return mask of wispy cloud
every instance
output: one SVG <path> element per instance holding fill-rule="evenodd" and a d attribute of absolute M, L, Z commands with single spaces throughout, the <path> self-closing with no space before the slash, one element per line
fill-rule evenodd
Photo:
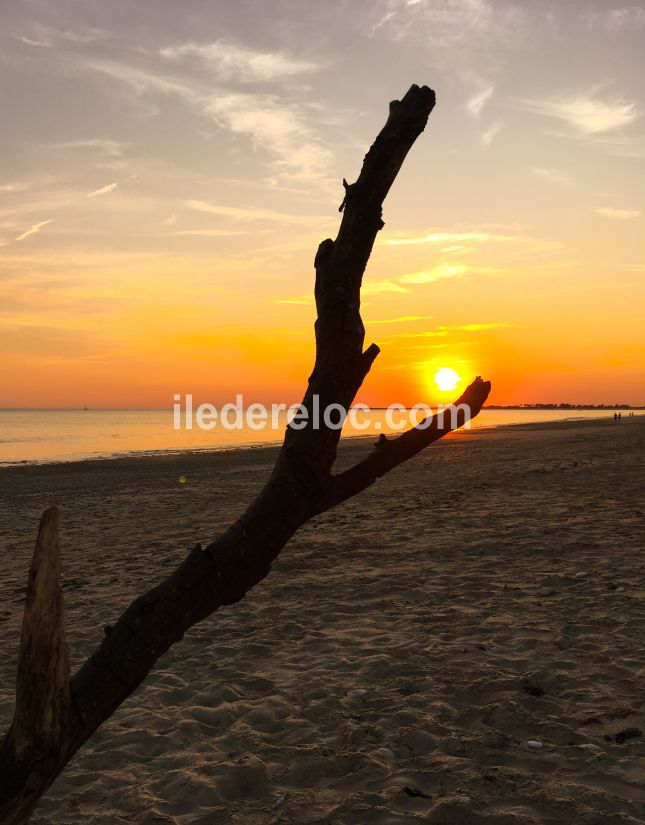
<path fill-rule="evenodd" d="M 439 2 L 429 0 L 387 0 L 371 30 L 372 36 L 383 33 L 397 40 L 416 36 L 434 49 L 451 50 L 459 46 L 462 50 L 470 48 L 481 49 L 482 40 L 497 46 L 515 41 L 526 28 L 527 11 L 518 4 L 495 0 L 446 0 Z"/>
<path fill-rule="evenodd" d="M 264 82 L 284 79 L 316 71 L 321 67 L 312 60 L 295 57 L 284 51 L 269 52 L 255 50 L 230 42 L 220 40 L 212 43 L 201 44 L 193 42 L 168 47 L 161 50 L 162 56 L 175 60 L 187 57 L 196 58 L 216 72 L 218 80 L 233 78 L 242 82 Z"/>
<path fill-rule="evenodd" d="M 400 281 L 404 283 L 416 285 L 430 283 L 447 278 L 459 277 L 468 271 L 468 267 L 462 264 L 456 264 L 442 263 L 430 269 L 408 274 L 401 276 Z"/>
<path fill-rule="evenodd" d="M 311 295 L 303 295 L 290 298 L 277 299 L 276 303 L 280 304 L 289 305 L 310 305 L 313 303 Z"/>
<path fill-rule="evenodd" d="M 54 219 L 49 219 L 44 221 L 37 223 L 33 225 L 21 234 L 14 239 L 17 241 L 22 241 L 40 232 L 42 228 L 51 223 Z"/>
<path fill-rule="evenodd" d="M 136 95 L 142 95 L 146 93 L 159 92 L 166 94 L 174 94 L 182 98 L 191 105 L 198 106 L 202 98 L 197 87 L 167 75 L 160 71 L 158 66 L 153 65 L 149 70 L 138 65 L 135 65 L 133 61 L 123 61 L 90 57 L 83 65 L 88 68 L 122 83 L 125 87 L 129 87 Z"/>
<path fill-rule="evenodd" d="M 400 284 L 390 280 L 380 280 L 373 282 L 368 282 L 364 283 L 361 289 L 361 294 L 364 296 L 370 296 L 386 294 L 404 294 L 410 291 L 402 286 Z"/>
<path fill-rule="evenodd" d="M 450 330 L 472 332 L 503 328 L 520 328 L 525 325 L 503 322 L 494 322 L 492 323 L 473 323 L 449 327 Z"/>
<path fill-rule="evenodd" d="M 214 204 L 197 200 L 189 200 L 184 203 L 190 209 L 208 214 L 215 215 L 241 221 L 265 221 L 280 222 L 286 224 L 312 224 L 329 223 L 331 219 L 327 216 L 294 215 L 272 210 L 250 207 L 237 207 Z"/>
<path fill-rule="evenodd" d="M 212 237 L 238 236 L 246 233 L 241 231 L 221 229 L 187 229 L 177 231 L 171 234 L 178 236 Z"/>
<path fill-rule="evenodd" d="M 525 110 L 547 117 L 565 122 L 580 134 L 587 136 L 601 134 L 620 129 L 631 124 L 641 116 L 635 103 L 621 98 L 610 100 L 596 97 L 591 94 L 582 94 L 570 98 L 533 100 L 524 100 L 520 103 Z"/>
<path fill-rule="evenodd" d="M 115 191 L 119 188 L 119 183 L 114 182 L 87 194 L 86 197 L 93 198 L 108 194 Z"/>
<path fill-rule="evenodd" d="M 533 174 L 550 182 L 563 186 L 572 186 L 573 184 L 571 177 L 557 170 L 547 168 L 535 167 L 532 170 Z"/>
<path fill-rule="evenodd" d="M 509 234 L 499 234 L 480 231 L 456 231 L 452 232 L 440 231 L 436 231 L 427 234 L 392 238 L 386 239 L 383 243 L 389 246 L 452 243 L 477 243 L 500 242 L 508 242 L 516 240 L 518 236 Z"/>
<path fill-rule="evenodd" d="M 96 153 L 113 159 L 122 157 L 126 144 L 116 140 L 105 138 L 91 138 L 93 139 L 75 140 L 51 144 L 52 148 L 64 150 L 76 150 L 87 153 Z"/>
<path fill-rule="evenodd" d="M 500 132 L 503 128 L 503 123 L 500 121 L 496 121 L 487 128 L 482 134 L 480 139 L 483 147 L 486 148 L 490 146 L 494 139 Z"/>
<path fill-rule="evenodd" d="M 276 171 L 294 178 L 312 181 L 326 179 L 332 163 L 332 154 L 313 137 L 311 129 L 299 108 L 271 95 L 257 95 L 241 93 L 231 93 L 211 97 L 205 105 L 206 110 L 215 120 L 233 133 L 249 136 L 257 148 L 267 150 L 275 156 Z"/>
<path fill-rule="evenodd" d="M 584 14 L 583 17 L 584 22 L 591 28 L 600 28 L 607 31 L 619 31 L 627 29 L 639 29 L 645 26 L 645 9 L 641 6 L 632 6 L 620 8 L 612 8 L 599 11 L 591 11 Z"/>
<path fill-rule="evenodd" d="M 494 92 L 494 87 L 491 85 L 483 88 L 467 101 L 466 108 L 473 117 L 477 119 L 479 118 L 483 108 L 491 98 Z"/>
<path fill-rule="evenodd" d="M 525 325 L 503 322 L 487 322 L 483 323 L 472 323 L 456 325 L 442 325 L 433 330 L 417 332 L 405 332 L 396 334 L 393 338 L 420 338 L 443 337 L 447 336 L 454 332 L 484 332 L 499 329 L 521 328 Z"/>
<path fill-rule="evenodd" d="M 513 228 L 492 225 L 489 232 L 483 224 L 481 228 L 458 229 L 451 231 L 433 231 L 418 235 L 401 235 L 381 241 L 384 246 L 424 246 L 439 247 L 446 259 L 429 269 L 403 275 L 398 280 L 403 283 L 416 284 L 430 283 L 441 279 L 459 277 L 466 274 L 477 274 L 488 275 L 503 272 L 498 266 L 485 266 L 469 263 L 468 256 L 465 261 L 463 256 L 478 255 L 480 246 L 495 246 L 495 253 L 501 266 L 502 258 L 506 267 L 511 259 L 517 265 L 519 261 L 525 261 L 528 257 L 532 259 L 552 256 L 564 249 L 563 244 L 559 241 L 533 236 Z M 540 265 L 544 266 L 543 259 Z"/>
<path fill-rule="evenodd" d="M 149 70 L 138 66 L 112 60 L 90 60 L 85 65 L 128 86 L 138 96 L 156 93 L 178 96 L 187 105 L 231 133 L 249 138 L 254 149 L 268 153 L 274 174 L 288 177 L 291 183 L 303 182 L 329 186 L 329 170 L 332 165 L 333 154 L 321 143 L 310 122 L 316 110 L 309 101 L 300 102 L 292 97 L 277 94 L 243 92 L 214 88 L 203 80 L 193 79 L 189 82 L 182 77 L 173 77 L 153 66 Z"/>
<path fill-rule="evenodd" d="M 401 316 L 396 318 L 376 320 L 370 320 L 370 325 L 395 324 L 407 323 L 430 320 L 435 316 L 427 315 L 422 316 L 414 315 L 410 315 L 408 316 Z"/>
<path fill-rule="evenodd" d="M 104 30 L 90 27 L 82 27 L 64 30 L 41 24 L 35 24 L 28 35 L 19 36 L 17 39 L 25 45 L 43 48 L 54 48 L 58 42 L 63 41 L 79 44 L 91 43 L 108 38 L 108 34 Z"/>
<path fill-rule="evenodd" d="M 633 210 L 609 207 L 601 207 L 594 210 L 597 214 L 614 219 L 625 220 L 638 218 L 642 214 L 640 210 Z"/>
<path fill-rule="evenodd" d="M 444 279 L 460 277 L 467 274 L 474 274 L 487 275 L 499 273 L 501 271 L 496 267 L 466 264 L 461 262 L 457 263 L 443 262 L 427 270 L 405 274 L 398 279 L 401 283 L 413 285 L 420 285 L 432 283 Z"/>

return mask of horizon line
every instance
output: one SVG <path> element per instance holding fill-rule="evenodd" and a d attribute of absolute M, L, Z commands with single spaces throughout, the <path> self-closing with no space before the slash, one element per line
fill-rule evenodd
<path fill-rule="evenodd" d="M 526 403 L 484 405 L 482 409 L 496 410 L 547 409 L 620 409 L 645 410 L 645 404 L 611 403 L 541 402 L 524 402 Z M 60 407 L 0 407 L 0 412 L 122 412 L 130 411 L 137 412 L 173 412 L 173 405 L 166 407 L 84 407 L 80 406 Z M 368 405 L 370 410 L 387 410 L 388 406 L 372 406 Z M 445 406 L 456 402 L 437 402 Z M 403 410 L 411 410 L 413 406 L 403 406 Z M 284 402 L 271 402 L 265 406 L 271 406 L 271 403 L 279 404 Z M 427 404 L 431 407 L 438 404 Z M 244 411 L 248 407 L 242 407 Z M 294 402 L 295 405 L 300 402 Z"/>

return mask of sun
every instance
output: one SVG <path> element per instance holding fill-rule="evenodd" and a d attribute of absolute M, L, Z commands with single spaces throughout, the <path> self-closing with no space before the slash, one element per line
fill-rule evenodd
<path fill-rule="evenodd" d="M 434 373 L 434 381 L 439 390 L 444 391 L 451 391 L 455 389 L 462 380 L 458 373 L 454 369 L 447 367 L 441 367 Z"/>

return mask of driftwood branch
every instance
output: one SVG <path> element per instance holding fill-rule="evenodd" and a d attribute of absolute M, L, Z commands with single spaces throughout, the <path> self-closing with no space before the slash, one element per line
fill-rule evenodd
<path fill-rule="evenodd" d="M 336 238 L 322 241 L 315 258 L 316 362 L 302 403 L 310 414 L 304 429 L 288 428 L 271 478 L 248 509 L 224 534 L 204 548 L 198 545 L 166 580 L 131 604 L 106 633 L 102 643 L 69 682 L 62 621 L 62 599 L 58 585 L 57 513 L 49 510 L 43 518 L 34 565 L 50 565 L 35 577 L 43 587 L 27 604 L 19 671 L 16 716 L 0 752 L 0 822 L 15 825 L 26 822 L 42 794 L 80 747 L 144 679 L 161 655 L 191 627 L 223 605 L 235 603 L 268 574 L 272 562 L 301 524 L 368 487 L 374 481 L 480 411 L 491 385 L 477 378 L 457 403 L 470 405 L 470 412 L 459 411 L 456 422 L 434 420 L 426 429 L 414 428 L 395 439 L 381 438 L 370 456 L 341 474 L 332 474 L 341 430 L 312 422 L 316 399 L 320 410 L 333 403 L 347 411 L 379 351 L 375 343 L 363 350 L 364 328 L 360 313 L 361 280 L 377 234 L 383 226 L 382 204 L 410 148 L 423 130 L 436 101 L 431 89 L 413 85 L 402 100 L 391 102 L 388 120 L 367 154 L 356 183 L 345 185 L 341 224 Z M 31 769 L 22 756 L 31 749 L 42 755 Z M 43 610 L 47 611 L 47 632 L 43 631 Z"/>
<path fill-rule="evenodd" d="M 29 814 L 31 805 L 30 794 L 43 793 L 41 789 L 57 766 L 58 754 L 65 741 L 70 709 L 70 681 L 68 648 L 65 636 L 63 596 L 60 584 L 61 562 L 59 538 L 59 516 L 57 508 L 51 507 L 42 515 L 29 575 L 24 613 L 16 683 L 16 699 L 13 722 L 0 752 L 1 783 L 16 792 L 15 810 L 0 816 L 1 823 L 22 822 Z"/>

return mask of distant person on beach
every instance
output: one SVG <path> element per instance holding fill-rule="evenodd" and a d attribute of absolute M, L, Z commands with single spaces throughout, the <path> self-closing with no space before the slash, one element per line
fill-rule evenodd
<path fill-rule="evenodd" d="M 614 421 L 617 421 L 618 417 L 618 414 L 615 412 L 613 415 Z"/>

